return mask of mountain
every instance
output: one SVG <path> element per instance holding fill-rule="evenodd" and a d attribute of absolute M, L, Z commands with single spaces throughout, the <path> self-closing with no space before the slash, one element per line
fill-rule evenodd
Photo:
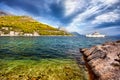
<path fill-rule="evenodd" d="M 72 35 L 64 31 L 58 30 L 57 28 L 53 28 L 53 27 L 46 24 L 41 23 L 35 20 L 28 16 L 15 16 L 11 15 L 13 16 L 6 14 L 8 13 L 1 12 L 1 15 L 8 15 L 6 16 L 0 16 L 0 35 L 6 35 L 6 36 L 10 35 L 12 36 L 17 35 L 15 36 L 22 35 L 20 36 L 24 35 L 28 36 L 37 35 L 35 36 L 42 35 Z"/>
<path fill-rule="evenodd" d="M 72 32 L 70 33 L 76 36 L 84 36 L 82 35 L 77 32 Z"/>
<path fill-rule="evenodd" d="M 0 10 L 0 16 L 4 16 L 13 15 L 11 14 Z"/>

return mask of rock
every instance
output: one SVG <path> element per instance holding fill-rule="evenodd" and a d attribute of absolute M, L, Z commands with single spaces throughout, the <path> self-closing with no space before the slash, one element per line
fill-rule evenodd
<path fill-rule="evenodd" d="M 83 55 L 83 57 L 85 61 L 85 63 L 89 73 L 89 79 L 92 80 L 120 80 L 120 39 L 119 41 L 113 42 L 107 42 L 101 45 L 94 46 L 90 48 L 86 49 L 87 48 L 83 49 L 80 49 L 80 51 Z"/>

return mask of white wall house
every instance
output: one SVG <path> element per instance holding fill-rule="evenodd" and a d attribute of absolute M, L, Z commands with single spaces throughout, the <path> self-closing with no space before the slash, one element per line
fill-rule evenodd
<path fill-rule="evenodd" d="M 36 32 L 35 31 L 33 35 L 35 36 L 39 36 L 40 35 Z"/>
<path fill-rule="evenodd" d="M 15 32 L 14 31 L 10 31 L 9 35 L 12 36 L 16 35 L 15 34 Z"/>

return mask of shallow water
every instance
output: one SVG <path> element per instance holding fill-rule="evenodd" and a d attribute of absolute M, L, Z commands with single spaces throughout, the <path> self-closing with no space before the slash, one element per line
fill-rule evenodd
<path fill-rule="evenodd" d="M 86 48 L 96 45 L 101 44 L 108 41 L 115 41 L 120 39 L 120 37 L 114 37 L 96 38 L 88 38 L 81 36 L 62 36 L 50 36 L 52 37 L 46 36 L 42 36 L 40 37 L 0 37 L 0 80 L 42 80 L 87 80 L 86 75 L 87 77 L 86 73 L 82 67 L 78 67 L 78 66 L 75 61 L 74 58 L 77 57 L 77 59 L 82 56 L 81 55 L 79 51 L 79 48 Z"/>

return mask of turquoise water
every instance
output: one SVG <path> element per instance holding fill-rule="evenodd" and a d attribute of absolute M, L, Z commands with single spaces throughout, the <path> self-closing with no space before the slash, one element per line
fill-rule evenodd
<path fill-rule="evenodd" d="M 107 41 L 115 41 L 119 39 L 120 39 L 120 38 L 116 37 L 97 38 L 88 38 L 81 36 L 75 36 L 69 37 L 71 36 L 66 37 L 58 36 L 59 37 L 51 36 L 52 37 L 46 36 L 47 37 L 43 36 L 39 37 L 0 37 L 0 80 L 88 80 L 88 76 L 87 72 L 84 67 L 84 62 L 81 57 L 82 57 L 80 51 L 79 53 L 79 48 L 84 48 L 89 47 L 106 42 Z"/>
<path fill-rule="evenodd" d="M 34 60 L 45 59 L 64 59 L 71 58 L 74 56 L 72 55 L 80 54 L 79 52 L 79 48 L 83 48 L 90 47 L 94 45 L 100 44 L 108 41 L 112 41 L 119 40 L 120 38 L 116 37 L 97 38 L 88 38 L 81 36 L 63 37 L 57 36 L 59 37 L 55 36 L 50 36 L 52 37 L 47 36 L 44 36 L 40 37 L 0 37 L 0 59 L 12 59 L 16 60 L 21 59 L 19 60 L 26 59 Z"/>

